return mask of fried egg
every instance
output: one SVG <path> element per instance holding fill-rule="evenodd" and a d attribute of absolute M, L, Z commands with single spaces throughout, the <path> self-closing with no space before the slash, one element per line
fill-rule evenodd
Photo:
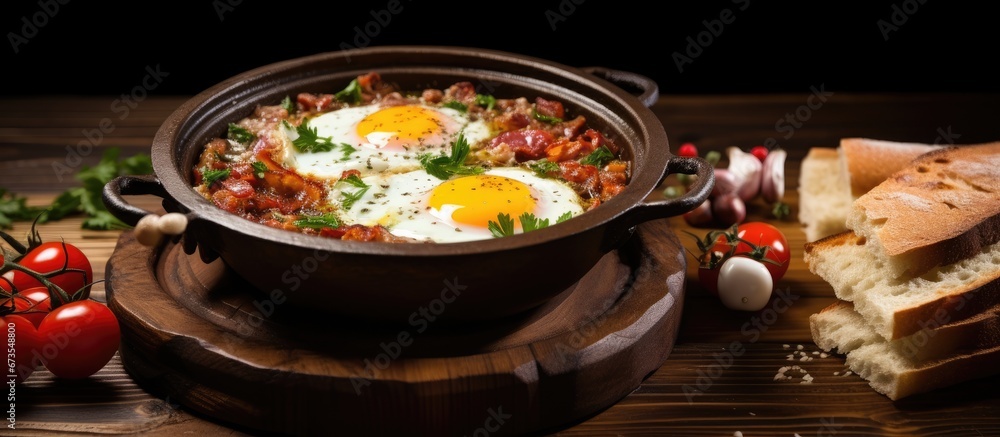
<path fill-rule="evenodd" d="M 358 170 L 365 176 L 383 172 L 404 173 L 421 168 L 417 156 L 426 153 L 447 152 L 461 132 L 469 144 L 475 144 L 491 137 L 490 127 L 482 120 L 472 120 L 466 113 L 447 107 L 435 107 L 422 104 L 412 104 L 393 106 L 382 106 L 375 104 L 345 108 L 325 113 L 308 120 L 308 127 L 316 129 L 317 137 L 328 139 L 335 145 L 332 150 L 319 152 L 301 152 L 291 144 L 299 136 L 297 131 L 289 126 L 279 126 L 279 137 L 286 138 L 283 157 L 285 165 L 296 169 L 300 174 L 333 179 L 339 178 L 345 170 Z M 343 148 L 345 143 L 351 148 Z"/>
<path fill-rule="evenodd" d="M 371 175 L 361 178 L 369 188 L 363 188 L 343 182 L 337 184 L 330 192 L 330 201 L 341 206 L 339 214 L 345 223 L 372 226 L 381 225 L 397 236 L 438 243 L 460 242 L 493 238 L 488 226 L 490 221 L 498 221 L 498 214 L 508 214 L 515 222 L 515 233 L 522 233 L 518 217 L 527 212 L 552 225 L 563 215 L 576 216 L 584 211 L 579 197 L 569 185 L 559 180 L 540 177 L 530 171 L 513 167 L 490 169 L 479 175 L 459 176 L 443 181 L 429 174 L 422 169 L 404 173 Z M 344 207 L 344 199 L 358 197 L 348 207 Z"/>

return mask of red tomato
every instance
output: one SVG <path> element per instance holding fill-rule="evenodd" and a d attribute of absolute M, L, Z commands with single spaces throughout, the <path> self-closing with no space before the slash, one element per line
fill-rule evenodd
<path fill-rule="evenodd" d="M 80 249 L 70 243 L 56 242 L 45 242 L 30 250 L 18 263 L 24 267 L 44 275 L 56 273 L 48 279 L 71 295 L 92 282 L 93 278 L 93 270 L 89 260 Z M 9 280 L 20 290 L 44 286 L 39 282 L 23 272 L 15 271 L 5 273 L 3 277 Z"/>
<path fill-rule="evenodd" d="M 65 304 L 50 312 L 43 320 L 38 330 L 45 343 L 41 349 L 45 367 L 57 377 L 71 379 L 87 378 L 97 372 L 109 362 L 119 347 L 120 335 L 120 328 L 114 313 L 106 306 L 93 300 L 81 300 Z"/>
<path fill-rule="evenodd" d="M 771 224 L 763 222 L 749 222 L 738 225 L 737 234 L 740 238 L 749 242 L 756 246 L 767 246 L 765 258 L 773 262 L 763 262 L 771 274 L 774 282 L 778 281 L 784 276 L 788 269 L 791 255 L 789 246 L 786 238 L 780 230 Z M 749 253 L 753 249 L 743 242 L 736 247 L 736 254 Z"/>
<path fill-rule="evenodd" d="M 683 157 L 698 157 L 698 151 L 696 147 L 693 143 L 687 142 L 689 143 L 683 143 L 678 150 L 677 155 Z"/>
<path fill-rule="evenodd" d="M 4 369 L 4 375 L 12 375 L 9 358 L 13 359 L 15 380 L 21 382 L 28 378 L 34 371 L 36 366 L 33 362 L 36 354 L 40 349 L 42 344 L 42 338 L 34 325 L 28 320 L 18 315 L 9 315 L 0 317 L 0 321 L 6 333 L 5 340 L 7 360 Z M 13 346 L 13 357 L 11 357 L 10 347 Z"/>
<path fill-rule="evenodd" d="M 34 287 L 25 290 L 21 290 L 14 298 L 14 307 L 16 315 L 20 316 L 31 321 L 37 327 L 48 313 L 51 309 L 49 292 L 47 288 L 43 287 Z M 10 298 L 0 300 L 0 307 L 5 307 L 10 308 Z"/>

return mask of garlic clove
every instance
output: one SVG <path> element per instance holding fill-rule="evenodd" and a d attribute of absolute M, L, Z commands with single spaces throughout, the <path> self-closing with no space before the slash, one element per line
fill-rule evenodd
<path fill-rule="evenodd" d="M 732 146 L 727 148 L 728 160 L 729 160 L 728 169 L 736 178 L 739 186 L 738 191 L 739 197 L 744 201 L 750 201 L 758 195 L 760 190 L 760 175 L 762 168 L 762 164 L 760 160 L 752 154 L 742 151 L 739 147 Z"/>
<path fill-rule="evenodd" d="M 787 155 L 786 151 L 782 149 L 775 149 L 769 152 L 763 163 L 763 170 L 761 174 L 761 187 L 760 192 L 765 201 L 769 203 L 775 203 L 783 199 L 785 188 L 784 168 Z"/>

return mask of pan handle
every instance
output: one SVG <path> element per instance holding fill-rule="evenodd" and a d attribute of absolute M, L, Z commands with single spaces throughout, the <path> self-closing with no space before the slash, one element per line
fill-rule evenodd
<path fill-rule="evenodd" d="M 659 95 L 658 84 L 653 80 L 645 76 L 636 73 L 602 67 L 593 66 L 581 68 L 583 71 L 611 82 L 636 95 L 645 107 L 651 107 L 657 102 Z"/>
<path fill-rule="evenodd" d="M 110 213 L 130 226 L 135 226 L 143 217 L 154 213 L 132 205 L 121 196 L 126 195 L 153 195 L 163 198 L 168 198 L 168 193 L 155 175 L 140 175 L 138 176 L 120 176 L 107 183 L 103 189 L 102 200 Z"/>
<path fill-rule="evenodd" d="M 710 195 L 715 183 L 714 166 L 707 161 L 701 158 L 672 156 L 669 160 L 661 180 L 665 179 L 669 174 L 693 174 L 698 176 L 686 193 L 678 197 L 670 199 L 637 204 L 619 217 L 607 234 L 607 239 L 604 247 L 609 250 L 619 246 L 631 235 L 631 229 L 637 225 L 651 220 L 667 218 L 681 215 L 701 205 Z"/>

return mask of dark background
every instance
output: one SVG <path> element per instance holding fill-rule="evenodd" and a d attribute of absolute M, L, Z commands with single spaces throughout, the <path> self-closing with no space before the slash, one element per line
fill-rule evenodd
<path fill-rule="evenodd" d="M 837 2 L 764 2 L 760 0 L 681 2 L 646 3 L 598 0 L 545 0 L 530 2 L 440 2 L 400 0 L 402 10 L 371 39 L 369 45 L 433 44 L 489 48 L 540 57 L 572 66 L 600 65 L 645 74 L 659 82 L 662 94 L 808 92 L 810 86 L 824 85 L 826 90 L 868 92 L 954 91 L 967 92 L 1000 92 L 993 65 L 998 39 L 993 12 L 938 0 L 874 1 L 858 6 Z M 273 62 L 356 45 L 356 26 L 363 28 L 389 1 L 333 2 L 322 8 L 310 3 L 253 1 L 221 0 L 175 4 L 171 2 L 102 3 L 73 0 L 62 6 L 15 54 L 10 42 L 11 34 L 22 34 L 24 21 L 43 9 L 38 0 L 4 2 L 0 25 L 7 38 L 0 50 L 3 69 L 0 94 L 121 94 L 141 82 L 147 65 L 158 65 L 170 75 L 152 94 L 193 94 L 237 73 Z M 703 20 L 717 20 L 724 9 L 732 9 L 734 20 L 679 72 L 672 55 L 685 52 L 691 38 L 706 30 Z M 899 25 L 885 40 L 877 22 Z M 546 10 L 565 18 L 552 24 Z M 912 10 L 912 14 L 899 13 L 894 7 Z"/>

